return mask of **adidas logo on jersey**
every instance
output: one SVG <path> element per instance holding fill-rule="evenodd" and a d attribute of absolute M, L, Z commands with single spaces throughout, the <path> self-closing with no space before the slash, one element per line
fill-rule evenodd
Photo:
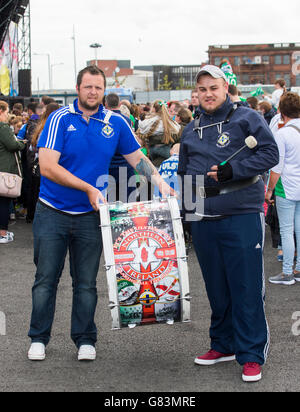
<path fill-rule="evenodd" d="M 77 131 L 77 129 L 71 124 L 68 129 L 68 133 L 69 132 Z"/>

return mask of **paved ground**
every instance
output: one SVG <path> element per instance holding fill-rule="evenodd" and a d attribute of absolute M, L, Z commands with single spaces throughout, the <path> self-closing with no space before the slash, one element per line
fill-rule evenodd
<path fill-rule="evenodd" d="M 206 351 L 209 347 L 208 334 L 210 311 L 199 269 L 193 251 L 189 261 L 192 296 L 192 323 L 172 326 L 154 326 L 114 332 L 110 330 L 111 326 L 106 281 L 102 266 L 99 273 L 99 302 L 97 314 L 97 324 L 99 329 L 98 356 L 95 363 L 79 363 L 76 358 L 76 351 L 69 337 L 71 298 L 71 282 L 66 265 L 58 293 L 57 310 L 52 340 L 47 350 L 47 361 L 40 363 L 30 363 L 26 356 L 30 341 L 27 337 L 31 308 L 31 291 L 34 275 L 31 226 L 19 220 L 12 229 L 15 233 L 16 241 L 8 245 L 0 245 L 0 311 L 6 315 L 6 336 L 0 336 L 0 391 L 61 392 L 89 391 L 102 392 L 206 392 L 210 391 L 261 392 L 267 391 L 280 392 L 300 390 L 300 337 L 300 328 L 292 318 L 293 313 L 300 311 L 300 283 L 290 287 L 270 285 L 267 281 L 267 295 L 266 308 L 271 334 L 271 344 L 268 362 L 263 371 L 263 379 L 260 383 L 246 384 L 241 381 L 241 367 L 235 362 L 208 367 L 197 367 L 193 362 L 195 355 Z M 265 263 L 267 277 L 280 271 L 280 265 L 275 258 L 276 251 L 272 250 L 270 244 L 270 237 L 267 231 Z M 297 333 L 292 333 L 292 325 Z"/>

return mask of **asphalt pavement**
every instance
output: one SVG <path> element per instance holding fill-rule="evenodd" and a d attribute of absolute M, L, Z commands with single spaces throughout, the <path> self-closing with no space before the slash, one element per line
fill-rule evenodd
<path fill-rule="evenodd" d="M 19 219 L 16 224 L 9 229 L 15 233 L 15 242 L 7 245 L 0 245 L 0 392 L 102 392 L 152 393 L 250 392 L 296 392 L 300 390 L 300 283 L 290 286 L 271 285 L 266 280 L 266 310 L 271 336 L 271 342 L 268 360 L 263 369 L 263 379 L 258 383 L 243 383 L 241 378 L 242 368 L 236 361 L 208 367 L 194 366 L 194 359 L 196 355 L 205 353 L 210 347 L 208 330 L 210 322 L 210 309 L 198 264 L 193 249 L 189 258 L 189 271 L 192 300 L 192 322 L 188 324 L 157 325 L 112 331 L 106 278 L 102 260 L 98 278 L 99 301 L 96 318 L 99 335 L 97 347 L 97 361 L 90 363 L 78 363 L 77 358 L 77 351 L 70 338 L 70 325 L 72 294 L 71 279 L 69 275 L 69 265 L 67 260 L 58 291 L 56 314 L 51 341 L 47 349 L 47 357 L 44 362 L 34 363 L 27 360 L 27 352 L 31 342 L 27 336 L 31 312 L 31 289 L 34 281 L 33 246 L 32 226 Z M 272 249 L 269 231 L 267 227 L 265 254 L 266 279 L 282 270 L 276 259 L 276 250 Z"/>

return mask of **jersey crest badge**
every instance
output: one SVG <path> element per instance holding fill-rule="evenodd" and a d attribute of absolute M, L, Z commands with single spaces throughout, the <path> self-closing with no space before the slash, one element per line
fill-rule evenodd
<path fill-rule="evenodd" d="M 231 140 L 230 142 L 230 137 L 228 133 L 224 133 L 218 138 L 217 147 L 222 148 L 228 147 L 227 146 L 230 144 Z"/>
<path fill-rule="evenodd" d="M 111 126 L 107 125 L 102 129 L 102 135 L 106 138 L 108 139 L 113 137 L 114 135 L 114 130 Z"/>

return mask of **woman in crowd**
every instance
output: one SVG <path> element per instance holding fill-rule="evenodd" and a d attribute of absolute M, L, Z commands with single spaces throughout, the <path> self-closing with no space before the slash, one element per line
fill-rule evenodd
<path fill-rule="evenodd" d="M 7 103 L 3 101 L 0 101 L 0 173 L 2 172 L 14 174 L 19 174 L 19 171 L 15 154 L 19 151 L 25 149 L 25 142 L 17 141 L 13 132 L 8 124 L 8 118 L 9 108 Z M 5 244 L 13 241 L 13 234 L 8 231 L 9 216 L 10 212 L 11 199 L 0 195 L 0 244 Z"/>
<path fill-rule="evenodd" d="M 178 112 L 175 118 L 175 121 L 180 125 L 179 140 L 181 137 L 185 127 L 192 121 L 193 121 L 193 116 L 192 112 L 188 109 L 183 107 Z"/>
<path fill-rule="evenodd" d="M 167 105 L 165 102 L 158 100 L 153 103 L 150 116 L 143 121 L 139 122 L 138 136 L 144 141 L 148 147 L 149 156 L 155 166 L 159 167 L 162 162 L 170 157 L 170 150 L 173 145 L 179 141 L 180 126 L 170 118 L 168 111 Z"/>
<path fill-rule="evenodd" d="M 17 116 L 14 120 L 11 121 L 10 125 L 15 135 L 16 136 L 17 136 L 19 132 L 23 125 L 22 121 L 22 117 L 21 116 Z"/>
<path fill-rule="evenodd" d="M 286 84 L 284 79 L 277 79 L 274 86 L 275 88 L 275 90 L 272 95 L 272 99 L 271 102 L 275 110 L 277 110 L 278 109 L 280 100 L 282 96 L 286 91 Z"/>
<path fill-rule="evenodd" d="M 279 104 L 279 108 L 284 125 L 275 135 L 275 138 L 279 148 L 280 156 L 280 163 L 271 171 L 270 178 L 266 195 L 266 201 L 270 203 L 275 186 L 276 204 L 278 214 L 283 253 L 283 272 L 276 276 L 270 278 L 269 281 L 274 284 L 280 284 L 291 285 L 295 283 L 295 280 L 300 281 L 300 143 L 300 96 L 293 93 L 287 93 L 282 96 Z M 295 249 L 294 232 L 295 232 L 297 243 L 297 261 L 295 270 L 293 272 Z"/>
<path fill-rule="evenodd" d="M 137 132 L 139 125 L 139 109 L 137 105 L 135 104 L 131 104 L 130 112 L 133 119 L 133 129 L 136 133 Z"/>

